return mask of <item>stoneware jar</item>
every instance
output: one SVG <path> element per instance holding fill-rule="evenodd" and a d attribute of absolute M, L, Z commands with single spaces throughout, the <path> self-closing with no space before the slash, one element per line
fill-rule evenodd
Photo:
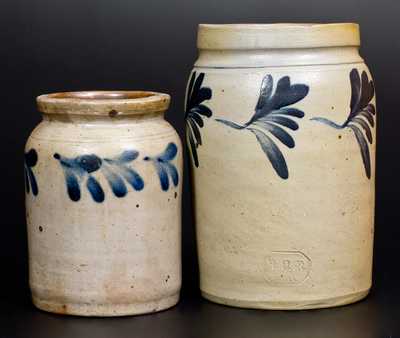
<path fill-rule="evenodd" d="M 113 316 L 139 314 L 158 311 L 171 307 L 178 302 L 181 283 L 181 205 L 182 153 L 180 140 L 174 129 L 164 120 L 163 115 L 170 102 L 170 95 L 152 92 L 119 91 L 115 92 L 81 92 L 59 93 L 39 96 L 37 100 L 39 111 L 43 113 L 43 120 L 32 133 L 27 143 L 25 153 L 26 205 L 29 251 L 29 276 L 33 302 L 38 308 L 55 313 L 91 316 Z"/>
<path fill-rule="evenodd" d="M 359 28 L 357 24 L 266 24 L 200 25 L 198 35 L 199 55 L 187 87 L 186 114 L 187 138 L 192 157 L 201 291 L 206 299 L 233 306 L 270 309 L 301 309 L 330 307 L 354 302 L 366 296 L 370 290 L 373 246 L 376 112 L 374 86 L 368 69 L 359 54 Z"/>

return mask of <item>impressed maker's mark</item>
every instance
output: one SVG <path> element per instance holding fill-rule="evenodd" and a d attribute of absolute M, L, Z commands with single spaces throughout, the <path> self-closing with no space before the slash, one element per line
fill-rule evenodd
<path fill-rule="evenodd" d="M 274 251 L 265 257 L 265 277 L 268 283 L 276 285 L 294 285 L 302 283 L 309 276 L 311 268 L 311 259 L 301 252 L 297 251 Z"/>

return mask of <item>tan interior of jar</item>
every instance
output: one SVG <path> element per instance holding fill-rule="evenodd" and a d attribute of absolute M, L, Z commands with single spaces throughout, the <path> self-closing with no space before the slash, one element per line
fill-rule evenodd
<path fill-rule="evenodd" d="M 107 115 L 112 117 L 116 116 L 125 115 L 163 112 L 169 107 L 170 97 L 168 94 L 146 91 L 81 91 L 79 92 L 64 92 L 42 95 L 37 98 L 37 102 L 38 110 L 46 114 L 63 114 L 86 115 Z"/>
<path fill-rule="evenodd" d="M 124 99 L 137 99 L 149 97 L 155 95 L 154 93 L 142 91 L 122 92 L 93 92 L 89 91 L 87 92 L 69 92 L 50 94 L 49 97 L 56 99 L 80 99 L 101 100 Z"/>

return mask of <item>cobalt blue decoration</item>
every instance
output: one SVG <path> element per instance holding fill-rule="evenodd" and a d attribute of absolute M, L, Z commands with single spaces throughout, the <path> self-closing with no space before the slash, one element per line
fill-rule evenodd
<path fill-rule="evenodd" d="M 140 175 L 134 170 L 126 165 L 138 157 L 139 153 L 134 150 L 129 150 L 114 158 L 109 159 L 107 158 L 102 159 L 95 154 L 83 155 L 72 158 L 67 158 L 55 152 L 54 157 L 59 161 L 64 171 L 68 195 L 72 201 L 79 201 L 81 197 L 80 183 L 86 179 L 86 186 L 94 201 L 100 203 L 104 201 L 105 195 L 103 190 L 100 184 L 95 177 L 90 174 L 98 171 L 102 172 L 109 184 L 114 195 L 120 198 L 125 196 L 128 192 L 126 185 L 124 180 L 133 187 L 133 189 L 138 191 L 143 189 L 144 183 Z"/>
<path fill-rule="evenodd" d="M 206 100 L 210 100 L 212 96 L 212 90 L 207 87 L 202 87 L 205 74 L 201 72 L 196 79 L 196 72 L 193 72 L 189 83 L 186 98 L 186 105 L 185 114 L 186 128 L 194 164 L 197 168 L 199 166 L 199 162 L 197 152 L 197 147 L 202 145 L 202 140 L 199 128 L 203 128 L 204 124 L 203 117 L 211 117 L 212 113 L 211 109 L 204 105 L 202 102 Z"/>
<path fill-rule="evenodd" d="M 368 141 L 371 145 L 373 141 L 371 129 L 375 126 L 374 119 L 376 112 L 374 104 L 370 103 L 375 93 L 373 81 L 368 79 L 367 72 L 363 71 L 360 78 L 359 71 L 355 68 L 353 68 L 350 73 L 351 92 L 350 109 L 349 116 L 343 124 L 338 124 L 328 119 L 320 117 L 316 117 L 311 119 L 325 124 L 336 129 L 350 128 L 353 132 L 359 145 L 367 178 L 370 179 L 371 175 L 371 166 Z M 363 129 L 364 133 L 360 130 Z"/>
<path fill-rule="evenodd" d="M 39 192 L 38 185 L 34 174 L 32 170 L 32 169 L 36 164 L 38 160 L 38 156 L 36 150 L 32 148 L 28 152 L 24 154 L 24 167 L 25 185 L 27 194 L 29 194 L 32 189 L 32 195 L 37 196 Z"/>
<path fill-rule="evenodd" d="M 163 153 L 155 157 L 151 157 L 147 156 L 143 158 L 146 161 L 152 161 L 155 166 L 160 180 L 161 187 L 163 191 L 167 191 L 169 188 L 169 177 L 171 178 L 173 183 L 176 188 L 179 182 L 179 177 L 178 172 L 175 166 L 169 162 L 175 158 L 177 154 L 177 147 L 175 143 L 169 143 Z"/>
<path fill-rule="evenodd" d="M 248 130 L 254 134 L 263 151 L 267 156 L 276 172 L 282 179 L 287 179 L 289 176 L 287 165 L 284 156 L 278 147 L 268 134 L 271 134 L 282 143 L 289 148 L 295 148 L 295 142 L 293 138 L 282 126 L 291 130 L 298 130 L 299 124 L 290 118 L 294 117 L 299 118 L 304 118 L 304 112 L 296 108 L 288 106 L 298 102 L 308 95 L 309 88 L 306 84 L 291 84 L 289 75 L 279 79 L 273 94 L 273 79 L 271 75 L 266 75 L 263 79 L 261 86 L 259 98 L 255 108 L 255 112 L 249 121 L 242 125 L 234 122 L 222 119 L 215 120 L 237 130 Z"/>

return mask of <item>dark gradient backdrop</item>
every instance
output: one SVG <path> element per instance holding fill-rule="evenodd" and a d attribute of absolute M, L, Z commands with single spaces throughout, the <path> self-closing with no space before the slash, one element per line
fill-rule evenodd
<path fill-rule="evenodd" d="M 399 106 L 400 42 L 400 23 L 398 17 L 400 10 L 400 0 L 274 0 L 203 0 L 199 1 L 157 0 L 0 0 L 0 16 L 1 152 L 0 193 L 2 205 L 1 216 L 0 260 L 2 275 L 0 282 L 2 300 L 17 296 L 24 303 L 28 296 L 26 235 L 24 213 L 24 187 L 22 159 L 24 143 L 30 132 L 41 119 L 35 108 L 35 97 L 39 94 L 58 91 L 101 89 L 139 89 L 166 92 L 172 96 L 172 105 L 166 117 L 183 136 L 183 100 L 186 81 L 196 56 L 196 32 L 198 23 L 340 22 L 347 21 L 358 22 L 361 27 L 362 45 L 361 52 L 370 67 L 376 82 L 379 118 L 378 133 L 378 153 L 375 264 L 375 277 L 378 287 L 386 288 L 386 282 L 399 280 L 399 257 L 397 249 L 400 235 L 398 215 L 400 110 Z M 184 295 L 197 293 L 197 265 L 189 189 L 187 179 L 183 205 L 183 229 Z"/>

